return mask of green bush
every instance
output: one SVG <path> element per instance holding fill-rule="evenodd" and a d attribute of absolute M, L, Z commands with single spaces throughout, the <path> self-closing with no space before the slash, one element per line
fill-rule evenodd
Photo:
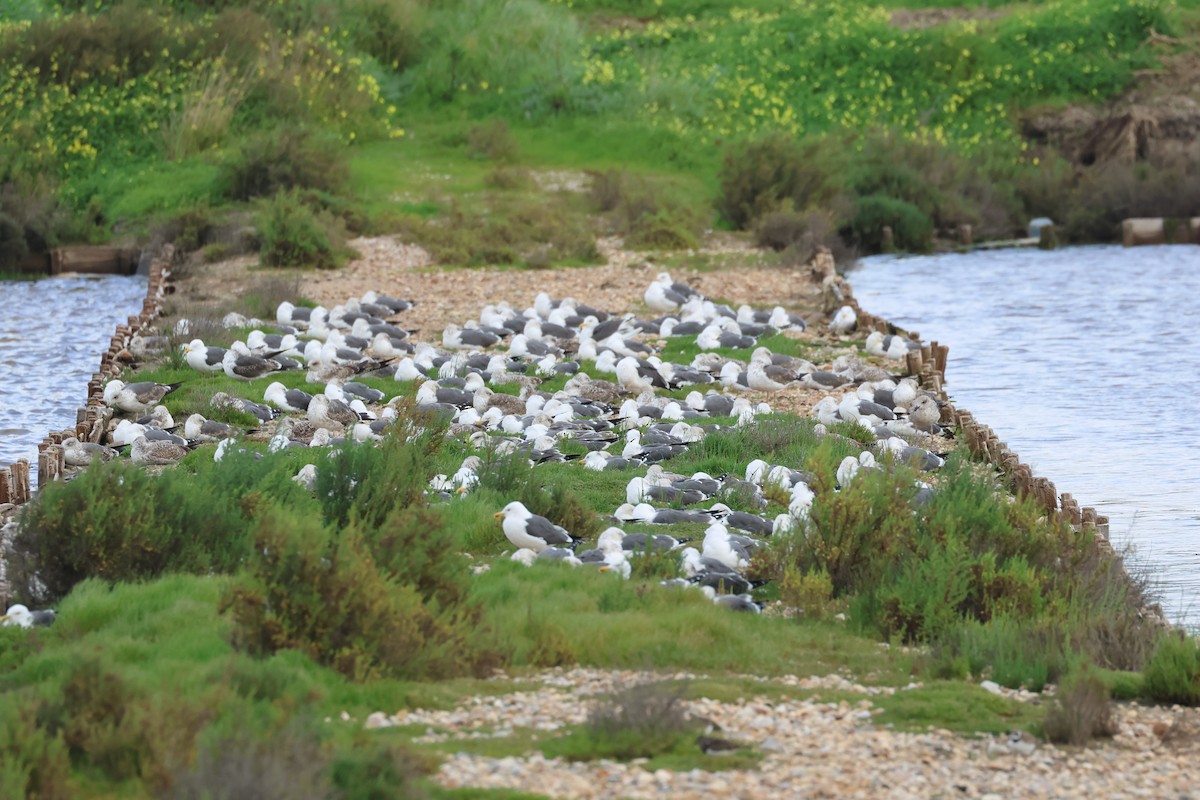
<path fill-rule="evenodd" d="M 310 267 L 320 269 L 330 269 L 338 267 L 345 258 L 345 235 L 341 225 L 327 212 L 315 211 L 305 203 L 297 191 L 280 191 L 271 199 L 261 203 L 257 219 L 260 242 L 260 257 L 266 265 L 284 267 Z"/>
<path fill-rule="evenodd" d="M 771 134 L 762 138 L 744 142 L 730 147 L 725 154 L 719 176 L 720 194 L 717 203 L 718 211 L 738 229 L 747 229 L 764 216 L 783 207 L 787 200 L 795 210 L 826 207 L 836 203 L 839 193 L 834 180 L 833 165 L 828 162 L 825 143 L 814 139 L 800 141 L 783 134 Z"/>
<path fill-rule="evenodd" d="M 890 226 L 893 233 L 893 246 L 898 249 L 913 252 L 926 252 L 932 244 L 933 224 L 931 219 L 910 202 L 885 195 L 870 195 L 858 198 L 856 211 L 850 230 L 856 242 L 867 252 L 881 252 L 887 247 L 883 235 L 883 226 Z"/>
<path fill-rule="evenodd" d="M 76 796 L 71 778 L 71 763 L 62 739 L 47 731 L 39 717 L 39 704 L 35 701 L 24 701 L 14 693 L 0 697 L 0 796 L 8 798 L 36 798 L 40 800 L 67 800 Z"/>
<path fill-rule="evenodd" d="M 258 519 L 253 552 L 242 575 L 226 595 L 220 607 L 234 619 L 233 643 L 237 649 L 261 656 L 292 648 L 357 681 L 376 677 L 443 678 L 483 671 L 495 662 L 470 644 L 474 618 L 465 606 L 439 608 L 435 602 L 426 603 L 416 585 L 401 582 L 381 569 L 362 534 L 350 529 L 336 537 L 318 520 L 273 508 L 265 510 Z M 438 536 L 438 529 L 426 531 L 427 536 Z"/>
<path fill-rule="evenodd" d="M 396 429 L 377 447 L 364 447 L 347 444 L 332 450 L 318 461 L 315 491 L 326 521 L 339 530 L 355 522 L 368 528 L 378 528 L 396 512 L 417 503 L 424 504 L 424 493 L 433 474 L 431 459 L 444 440 L 442 429 L 437 428 L 408 440 L 410 434 L 416 434 L 407 419 L 395 423 Z"/>
<path fill-rule="evenodd" d="M 231 571 L 246 554 L 248 521 L 240 499 L 247 490 L 230 487 L 232 494 L 222 494 L 194 485 L 189 475 L 171 471 L 157 478 L 125 460 L 91 467 L 70 482 L 48 484 L 22 516 L 12 550 L 11 577 L 20 595 L 36 603 L 50 602 L 66 595 L 76 583 L 93 576 L 110 582 L 147 580 L 174 571 L 202 574 Z M 247 472 L 232 473 L 243 479 Z"/>
<path fill-rule="evenodd" d="M 1144 690 L 1148 698 L 1158 703 L 1172 703 L 1191 706 L 1200 704 L 1200 652 L 1194 639 L 1174 634 L 1167 634 L 1162 636 L 1157 647 L 1143 670 Z"/>
<path fill-rule="evenodd" d="M 221 183 L 223 197 L 241 201 L 274 196 L 282 191 L 296 189 L 312 189 L 335 194 L 344 187 L 348 179 L 348 168 L 341 150 L 334 142 L 314 136 L 302 130 L 284 130 L 260 133 L 249 137 L 222 163 Z"/>

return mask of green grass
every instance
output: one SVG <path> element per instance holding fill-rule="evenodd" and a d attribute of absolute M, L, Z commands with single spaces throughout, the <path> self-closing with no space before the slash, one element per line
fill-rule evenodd
<path fill-rule="evenodd" d="M 1035 730 L 1044 715 L 1044 710 L 1039 706 L 994 695 L 974 685 L 957 682 L 945 682 L 937 681 L 912 690 L 899 691 L 892 695 L 872 698 L 872 702 L 884 712 L 873 718 L 874 724 L 889 726 L 899 730 L 917 731 L 938 728 L 962 734 L 983 733 L 994 734 L 1016 729 Z"/>

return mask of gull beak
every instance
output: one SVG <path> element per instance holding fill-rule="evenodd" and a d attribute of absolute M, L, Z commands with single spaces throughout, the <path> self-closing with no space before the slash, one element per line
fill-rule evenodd
<path fill-rule="evenodd" d="M 11 620 L 10 616 L 6 614 L 7 615 L 0 615 L 0 625 Z"/>
<path fill-rule="evenodd" d="M 503 516 L 503 512 L 497 512 L 493 515 L 495 519 L 501 519 Z"/>

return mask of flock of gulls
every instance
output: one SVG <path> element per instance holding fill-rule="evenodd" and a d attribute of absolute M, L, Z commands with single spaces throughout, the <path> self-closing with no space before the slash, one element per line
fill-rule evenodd
<path fill-rule="evenodd" d="M 229 315 L 226 327 L 256 327 L 246 338 L 223 348 L 194 338 L 183 347 L 183 359 L 198 375 L 221 373 L 246 384 L 245 393 L 216 393 L 210 402 L 253 415 L 270 450 L 380 440 L 399 416 L 400 399 L 413 396 L 413 390 L 393 396 L 360 382 L 364 375 L 415 386 L 415 408 L 447 417 L 450 435 L 464 436 L 476 448 L 528 459 L 531 464 L 571 461 L 581 470 L 629 472 L 624 497 L 615 499 L 609 525 L 591 546 L 514 500 L 495 513 L 514 560 L 529 565 L 546 559 L 629 577 L 636 559 L 649 552 L 677 554 L 680 576 L 663 584 L 702 591 L 716 603 L 736 611 L 759 612 L 747 567 L 763 542 L 804 522 L 815 497 L 812 476 L 793 465 L 753 460 L 735 475 L 679 474 L 669 471 L 671 460 L 722 427 L 750 425 L 772 408 L 749 398 L 799 385 L 828 392 L 812 410 L 819 436 L 843 421 L 860 425 L 875 438 L 875 445 L 845 459 L 837 470 L 837 486 L 846 487 L 860 471 L 883 468 L 885 455 L 928 471 L 940 468 L 943 458 L 927 447 L 941 431 L 939 403 L 913 381 L 845 354 L 825 367 L 758 345 L 762 337 L 805 331 L 807 322 L 779 307 L 769 310 L 721 305 L 663 273 L 644 290 L 644 303 L 656 316 L 612 313 L 541 292 L 527 309 L 499 302 L 481 308 L 478 318 L 444 328 L 439 345 L 416 340 L 401 322 L 412 302 L 371 292 L 330 309 L 281 303 L 273 325 Z M 64 442 L 66 464 L 77 467 L 118 457 L 125 448 L 133 461 L 149 465 L 172 465 L 202 443 L 217 442 L 213 457 L 220 460 L 248 430 L 196 414 L 176 422 L 161 402 L 182 385 L 112 380 L 105 387 L 104 402 L 115 411 L 104 446 L 70 439 Z M 449 503 L 478 485 L 482 459 L 471 455 L 453 475 L 436 475 L 429 491 Z M 885 359 L 901 359 L 917 344 L 901 337 L 870 334 L 865 349 Z M 679 337 L 694 341 L 699 354 L 686 364 L 661 358 L 661 342 Z M 626 532 L 622 525 L 698 524 L 696 537 Z M 856 322 L 853 309 L 845 306 L 834 315 L 828 329 L 835 335 L 851 332 Z M 306 389 L 289 388 L 272 376 L 304 370 Z M 312 489 L 317 469 L 309 464 L 293 479 Z M 768 516 L 766 495 L 788 498 L 786 508 Z M 19 608 L 8 612 L 3 624 L 34 624 Z M 567 375 L 563 388 L 552 393 L 539 390 L 544 380 Z M 933 490 L 923 483 L 914 503 L 927 502 Z M 521 387 L 518 396 L 493 389 L 499 385 Z M 175 333 L 187 338 L 190 324 L 181 319 Z"/>

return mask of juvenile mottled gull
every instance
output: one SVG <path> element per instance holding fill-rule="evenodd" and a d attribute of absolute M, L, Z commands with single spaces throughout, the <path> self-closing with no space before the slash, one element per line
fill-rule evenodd
<path fill-rule="evenodd" d="M 68 466 L 81 467 L 88 466 L 96 460 L 104 462 L 110 461 L 117 457 L 118 452 L 114 449 L 90 442 L 82 442 L 75 437 L 71 437 L 63 440 L 62 444 L 64 457 L 64 463 Z"/>
<path fill-rule="evenodd" d="M 105 386 L 103 401 L 111 407 L 130 413 L 138 413 L 143 412 L 157 404 L 167 395 L 179 388 L 182 383 L 164 384 L 149 382 L 139 382 L 127 384 L 115 378 Z"/>
<path fill-rule="evenodd" d="M 132 443 L 130 454 L 131 459 L 136 463 L 151 465 L 166 465 L 173 464 L 185 457 L 189 451 L 188 447 L 164 440 L 156 440 L 140 437 Z"/>

